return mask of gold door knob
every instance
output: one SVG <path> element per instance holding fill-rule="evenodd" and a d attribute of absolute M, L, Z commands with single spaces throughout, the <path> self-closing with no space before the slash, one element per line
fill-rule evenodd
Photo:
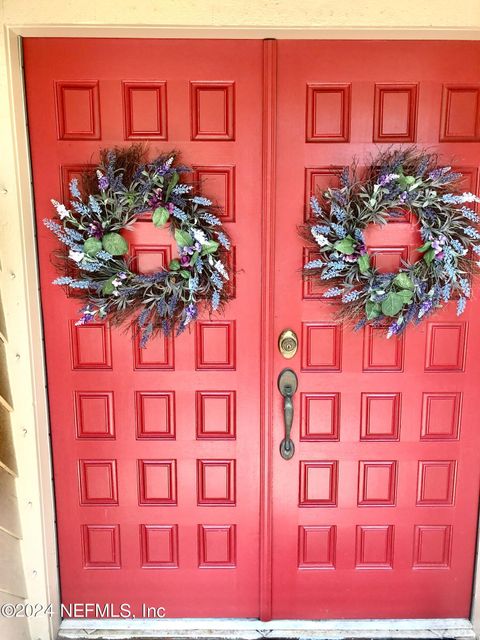
<path fill-rule="evenodd" d="M 280 334 L 278 343 L 278 347 L 280 352 L 284 358 L 289 359 L 293 358 L 297 352 L 298 346 L 298 340 L 297 336 L 294 331 L 290 329 L 286 329 Z"/>

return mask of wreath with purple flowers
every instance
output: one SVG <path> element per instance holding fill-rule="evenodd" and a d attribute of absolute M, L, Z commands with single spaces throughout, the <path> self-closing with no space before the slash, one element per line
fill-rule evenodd
<path fill-rule="evenodd" d="M 198 193 L 194 185 L 183 182 L 182 177 L 192 169 L 176 163 L 176 153 L 163 154 L 151 161 L 146 161 L 146 149 L 139 144 L 126 148 L 104 149 L 100 154 L 100 164 L 92 171 L 83 174 L 80 186 L 76 178 L 69 183 L 71 198 L 69 207 L 52 199 L 59 220 L 45 219 L 44 223 L 65 246 L 65 250 L 56 253 L 56 265 L 61 275 L 52 284 L 68 287 L 69 292 L 83 301 L 82 316 L 76 324 L 85 324 L 97 319 L 107 319 L 115 326 L 131 320 L 140 336 L 140 343 L 143 347 L 155 333 L 182 333 L 204 308 L 216 311 L 230 299 L 228 283 L 229 273 L 224 256 L 230 249 L 230 241 L 210 200 Z M 147 217 L 150 212 L 154 227 L 169 227 L 178 247 L 178 257 L 172 259 L 167 267 L 152 273 L 138 273 L 129 254 L 129 245 L 122 232 L 131 229 L 139 217 Z"/>
<path fill-rule="evenodd" d="M 480 234 L 475 225 L 480 221 L 472 205 L 480 201 L 476 195 L 457 189 L 462 175 L 439 165 L 437 155 L 411 147 L 406 149 L 389 150 L 381 154 L 370 163 L 362 180 L 357 179 L 356 164 L 340 173 L 340 187 L 327 189 L 322 195 L 311 197 L 312 219 L 301 231 L 312 242 L 318 255 L 304 266 L 303 275 L 329 287 L 322 295 L 339 305 L 337 318 L 342 321 L 353 321 L 357 330 L 368 324 L 386 327 L 387 337 L 402 333 L 409 324 L 417 324 L 452 299 L 456 299 L 458 316 L 464 311 L 471 294 L 471 276 L 479 272 Z M 369 224 L 384 224 L 396 216 L 403 215 L 405 211 L 412 212 L 424 243 L 417 250 L 421 258 L 412 263 L 404 261 L 396 273 L 380 273 L 375 267 L 365 245 L 364 232 Z"/>

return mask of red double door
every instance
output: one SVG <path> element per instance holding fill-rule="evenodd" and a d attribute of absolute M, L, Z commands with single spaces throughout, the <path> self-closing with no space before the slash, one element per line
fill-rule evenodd
<path fill-rule="evenodd" d="M 56 497 L 62 602 L 130 603 L 135 614 L 142 615 L 141 605 L 164 607 L 167 617 L 357 618 L 364 617 L 464 617 L 469 615 L 476 537 L 480 439 L 477 402 L 480 378 L 478 294 L 463 317 L 456 317 L 454 303 L 399 339 L 387 340 L 374 328 L 356 334 L 334 322 L 331 308 L 314 285 L 303 284 L 299 272 L 307 254 L 296 231 L 306 216 L 309 194 L 335 182 L 338 169 L 389 144 L 420 144 L 437 150 L 464 173 L 467 189 L 477 189 L 480 151 L 480 45 L 468 42 L 370 42 L 28 39 L 24 42 L 27 98 L 36 209 Z M 40 221 L 52 215 L 49 198 L 67 199 L 67 182 L 97 157 L 98 148 L 129 144 L 146 140 L 152 151 L 178 149 L 210 196 L 223 207 L 223 220 L 234 241 L 235 297 L 222 316 L 205 317 L 179 339 L 156 339 L 143 351 L 131 336 L 101 323 L 76 327 L 77 303 L 51 284 L 55 274 L 49 255 L 56 245 Z M 415 240 L 412 222 L 407 219 L 372 232 L 370 246 L 383 268 L 392 268 L 410 253 Z M 140 269 L 147 271 L 165 263 L 174 252 L 168 234 L 139 221 L 130 242 Z M 285 427 L 276 378 L 286 365 L 298 374 L 293 430 L 295 457 L 285 461 L 278 451 Z M 287 362 L 277 350 L 278 335 L 288 327 L 298 335 L 299 353 Z"/>

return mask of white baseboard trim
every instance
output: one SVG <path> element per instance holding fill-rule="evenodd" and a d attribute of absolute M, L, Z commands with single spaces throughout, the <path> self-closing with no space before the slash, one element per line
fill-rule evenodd
<path fill-rule="evenodd" d="M 122 640 L 139 638 L 148 639 L 168 638 L 223 640 L 261 640 L 265 638 L 269 640 L 290 639 L 310 640 L 381 639 L 398 639 L 433 640 L 447 639 L 462 640 L 475 640 L 475 633 L 471 622 L 466 619 L 402 619 L 334 620 L 309 621 L 301 620 L 278 620 L 262 622 L 257 619 L 211 618 L 178 618 L 174 619 L 71 619 L 62 621 L 57 640 Z"/>

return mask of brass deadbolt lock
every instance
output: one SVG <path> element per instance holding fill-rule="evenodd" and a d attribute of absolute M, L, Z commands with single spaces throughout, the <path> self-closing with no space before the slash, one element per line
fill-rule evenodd
<path fill-rule="evenodd" d="M 278 344 L 279 350 L 283 357 L 287 359 L 293 358 L 297 352 L 298 346 L 298 340 L 297 336 L 294 331 L 290 329 L 286 329 L 280 334 Z"/>

